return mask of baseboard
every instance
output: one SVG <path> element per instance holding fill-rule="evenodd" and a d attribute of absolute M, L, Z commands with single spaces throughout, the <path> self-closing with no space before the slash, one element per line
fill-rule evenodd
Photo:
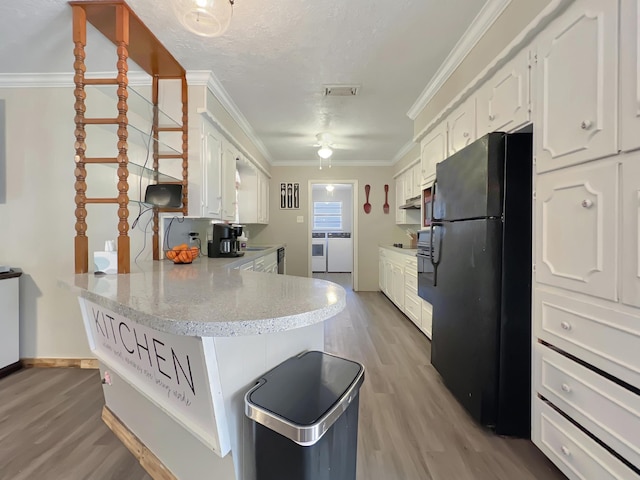
<path fill-rule="evenodd" d="M 98 369 L 99 365 L 98 360 L 93 358 L 21 358 L 22 365 L 26 368 L 69 368 L 92 369 Z"/>
<path fill-rule="evenodd" d="M 102 411 L 102 420 L 107 426 L 134 456 L 146 472 L 155 480 L 178 480 L 164 465 L 120 420 L 105 404 Z"/>
<path fill-rule="evenodd" d="M 6 366 L 2 368 L 0 368 L 0 378 L 2 378 L 22 368 L 22 363 L 19 361 L 12 364 Z"/>

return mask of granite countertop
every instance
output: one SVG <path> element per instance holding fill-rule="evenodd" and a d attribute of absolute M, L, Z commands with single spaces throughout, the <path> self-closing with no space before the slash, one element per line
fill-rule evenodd
<path fill-rule="evenodd" d="M 82 297 L 150 328 L 173 334 L 189 336 L 236 336 L 266 334 L 294 329 L 321 322 L 334 316 L 344 309 L 346 294 L 342 286 L 323 280 L 232 269 L 234 264 L 240 264 L 270 252 L 263 250 L 256 252 L 247 252 L 244 257 L 229 259 L 200 257 L 191 264 L 176 265 L 166 260 L 133 263 L 131 274 L 97 276 L 92 273 L 75 275 L 60 281 L 61 285 L 77 293 Z"/>
<path fill-rule="evenodd" d="M 384 244 L 380 244 L 379 246 L 386 249 L 402 254 L 410 256 L 415 256 L 417 252 L 417 249 L 415 248 L 401 247 L 403 248 L 395 247 L 392 245 Z"/>

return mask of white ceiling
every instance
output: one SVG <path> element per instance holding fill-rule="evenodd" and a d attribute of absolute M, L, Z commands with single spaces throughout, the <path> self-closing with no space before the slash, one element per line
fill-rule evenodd
<path fill-rule="evenodd" d="M 262 142 L 269 160 L 274 164 L 308 163 L 317 166 L 316 133 L 326 131 L 331 134 L 336 148 L 332 164 L 390 164 L 413 137 L 412 121 L 406 114 L 483 6 L 486 0 L 236 0 L 231 26 L 223 38 L 198 37 L 184 30 L 178 22 L 168 0 L 128 0 L 131 7 L 187 70 L 211 70 L 253 130 L 252 134 Z M 3 40 L 0 46 L 0 73 L 72 73 L 71 10 L 65 0 L 0 0 L 0 30 Z M 360 94 L 355 97 L 322 97 L 322 84 L 361 84 Z M 90 44 L 87 49 L 88 70 L 100 71 L 111 70 L 115 62 L 111 59 L 92 59 Z"/>

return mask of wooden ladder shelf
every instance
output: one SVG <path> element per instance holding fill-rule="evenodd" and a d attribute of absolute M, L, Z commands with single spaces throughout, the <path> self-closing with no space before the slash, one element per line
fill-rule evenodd
<path fill-rule="evenodd" d="M 129 203 L 128 186 L 129 168 L 128 145 L 128 59 L 132 60 L 151 76 L 152 86 L 153 123 L 152 127 L 153 145 L 153 168 L 155 180 L 159 177 L 160 159 L 182 159 L 182 199 L 182 208 L 153 208 L 153 236 L 152 244 L 154 260 L 160 260 L 159 243 L 159 212 L 188 213 L 188 102 L 186 72 L 165 47 L 122 0 L 84 0 L 69 2 L 73 11 L 73 21 L 75 104 L 75 192 L 76 214 L 75 259 L 75 273 L 85 273 L 89 272 L 89 258 L 87 230 L 87 204 L 117 204 L 118 226 L 117 248 L 118 256 L 118 273 L 130 273 Z M 115 45 L 117 73 L 115 78 L 85 78 L 85 56 L 87 21 L 91 24 Z M 110 198 L 87 198 L 86 193 L 86 164 L 118 164 L 117 196 Z M 159 110 L 158 105 L 159 81 L 167 79 L 181 80 L 182 117 L 180 126 L 164 127 L 159 125 Z M 113 85 L 117 87 L 117 104 L 118 116 L 114 118 L 86 118 L 85 86 Z M 86 125 L 117 125 L 117 157 L 86 157 Z M 182 132 L 182 152 L 177 154 L 159 154 L 158 140 L 160 132 Z M 157 183 L 177 183 L 169 181 Z"/>

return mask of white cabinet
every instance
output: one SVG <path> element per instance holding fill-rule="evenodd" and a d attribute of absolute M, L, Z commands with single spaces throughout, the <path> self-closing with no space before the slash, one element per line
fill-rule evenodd
<path fill-rule="evenodd" d="M 412 169 L 413 188 L 414 190 L 412 197 L 419 196 L 422 194 L 422 172 L 421 163 L 419 159 Z"/>
<path fill-rule="evenodd" d="M 396 224 L 406 224 L 406 210 L 398 208 L 405 203 L 405 175 L 404 173 L 395 178 L 395 192 L 396 190 L 395 200 Z"/>
<path fill-rule="evenodd" d="M 621 0 L 620 48 L 620 147 L 624 152 L 640 148 L 640 31 L 639 27 L 640 21 L 640 0 Z"/>
<path fill-rule="evenodd" d="M 432 337 L 432 305 L 424 300 L 422 300 L 421 327 L 422 330 L 426 335 L 430 340 Z"/>
<path fill-rule="evenodd" d="M 238 204 L 239 222 L 246 224 L 268 224 L 269 218 L 269 179 L 266 174 L 247 159 L 241 158 L 238 168 L 241 181 L 238 190 Z"/>
<path fill-rule="evenodd" d="M 536 104 L 536 122 L 538 130 L 535 135 L 537 172 L 543 172 L 617 153 L 617 86 L 618 2 L 613 0 L 577 0 L 541 34 L 537 44 L 538 56 L 536 78 L 537 87 Z"/>
<path fill-rule="evenodd" d="M 0 319 L 0 369 L 14 364 L 19 361 L 19 277 L 0 279 Z"/>
<path fill-rule="evenodd" d="M 385 284 L 385 288 L 384 292 L 388 297 L 392 299 L 393 295 L 393 263 L 387 258 L 385 261 L 384 266 Z"/>
<path fill-rule="evenodd" d="M 617 276 L 616 272 L 618 191 L 617 176 L 617 164 L 612 161 L 604 164 L 579 166 L 538 176 L 536 180 L 536 281 L 555 286 L 615 301 L 617 300 Z"/>
<path fill-rule="evenodd" d="M 525 49 L 504 66 L 489 80 L 481 87 L 477 95 L 477 131 L 478 137 L 494 131 L 512 132 L 530 122 L 530 51 Z"/>
<path fill-rule="evenodd" d="M 203 173 L 202 202 L 202 215 L 206 217 L 216 218 L 217 219 L 222 218 L 222 192 L 221 187 L 222 147 L 222 138 L 220 134 L 208 120 L 202 118 L 202 155 Z"/>
<path fill-rule="evenodd" d="M 397 263 L 392 263 L 392 290 L 391 295 L 392 299 L 397 306 L 402 310 L 404 309 L 404 292 L 405 288 L 404 269 L 402 265 Z"/>
<path fill-rule="evenodd" d="M 379 248 L 379 285 L 380 291 L 385 292 L 385 294 L 387 290 L 386 286 L 385 267 L 385 263 L 386 257 L 385 252 L 383 248 Z"/>
<path fill-rule="evenodd" d="M 421 142 L 421 157 L 422 185 L 431 181 L 435 178 L 436 169 L 436 165 L 447 157 L 447 124 L 444 120 L 434 128 Z"/>
<path fill-rule="evenodd" d="M 622 240 L 622 248 L 621 263 L 622 275 L 621 298 L 623 303 L 640 308 L 640 151 L 625 159 L 621 166 L 622 214 L 621 230 Z"/>
<path fill-rule="evenodd" d="M 221 188 L 222 192 L 222 213 L 221 218 L 231 222 L 236 221 L 236 208 L 237 204 L 236 197 L 236 165 L 239 155 L 236 149 L 226 140 L 223 143 L 221 176 L 222 182 Z"/>
<path fill-rule="evenodd" d="M 447 120 L 448 126 L 448 156 L 452 155 L 471 143 L 476 140 L 476 100 L 475 96 L 471 96 L 454 110 L 449 116 Z"/>

